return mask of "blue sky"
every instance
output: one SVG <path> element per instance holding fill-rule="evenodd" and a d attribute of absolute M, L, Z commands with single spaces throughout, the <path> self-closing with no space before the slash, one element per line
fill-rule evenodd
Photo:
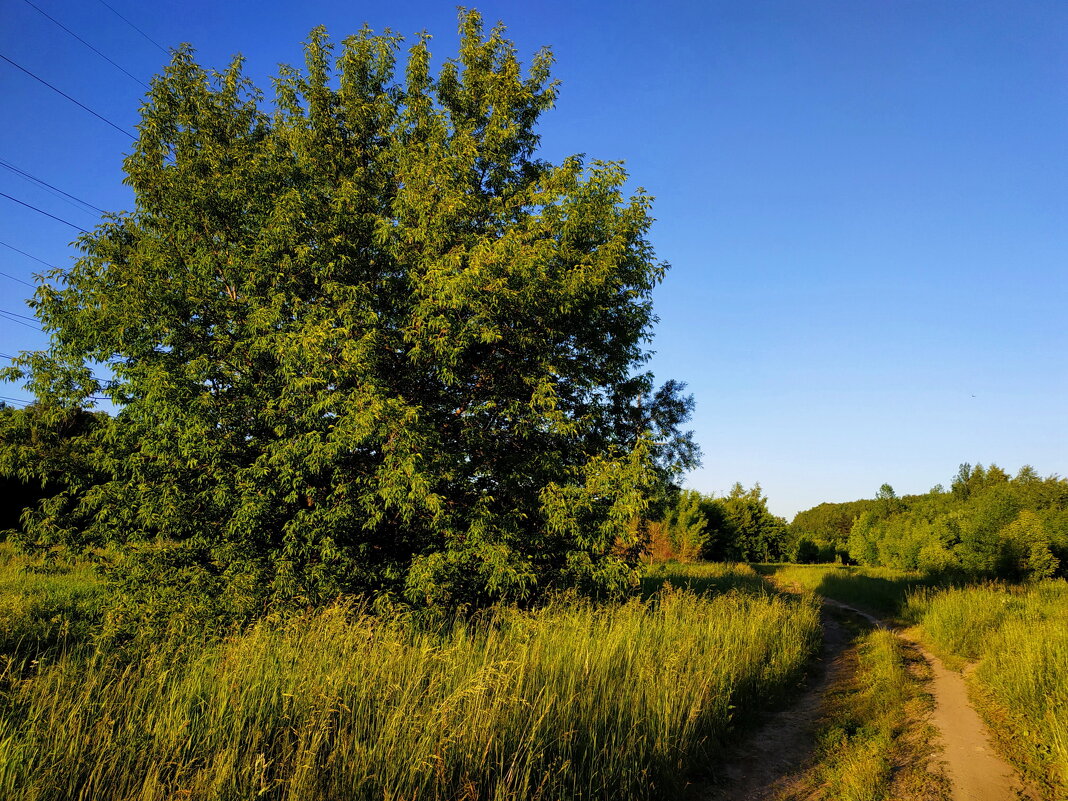
<path fill-rule="evenodd" d="M 724 493 L 734 481 L 762 483 L 774 512 L 788 517 L 819 502 L 871 497 L 884 481 L 904 494 L 948 482 L 960 462 L 996 462 L 1012 472 L 1027 462 L 1044 474 L 1068 472 L 1068 2 L 1020 0 L 748 0 L 741 2 L 489 2 L 476 5 L 490 23 L 501 19 L 527 60 L 543 44 L 553 47 L 562 88 L 558 106 L 542 119 L 543 156 L 555 160 L 572 153 L 625 161 L 634 182 L 656 195 L 652 243 L 673 268 L 657 293 L 656 374 L 686 381 L 698 401 L 693 426 L 706 466 L 687 477 L 690 487 Z M 299 63 L 307 30 L 322 22 L 338 40 L 367 23 L 411 36 L 426 29 L 438 61 L 456 52 L 456 11 L 454 2 L 192 2 L 107 0 L 113 8 L 164 47 L 191 41 L 203 64 L 222 67 L 236 51 L 247 56 L 247 70 L 265 90 L 278 62 Z M 0 87 L 7 119 L 0 131 L 0 159 L 104 210 L 130 207 L 120 164 L 132 140 L 0 60 Z M 0 52 L 121 127 L 132 131 L 144 89 L 39 13 L 27 0 L 0 3 Z M 97 0 L 32 0 L 43 10 L 144 82 L 161 68 L 165 54 Z M 0 241 L 59 266 L 69 264 L 74 229 L 0 197 Z M 0 167 L 0 191 L 87 229 L 98 217 Z M 0 315 L 0 354 L 43 346 L 45 335 Z M 0 274 L 0 310 L 23 314 L 28 287 Z M 0 271 L 27 281 L 42 265 L 0 246 Z M 26 398 L 17 386 L 0 384 L 0 396 Z"/>

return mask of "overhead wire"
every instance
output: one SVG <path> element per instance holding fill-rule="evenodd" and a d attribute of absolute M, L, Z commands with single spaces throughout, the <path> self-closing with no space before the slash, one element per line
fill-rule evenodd
<path fill-rule="evenodd" d="M 0 240 L 0 245 L 6 247 L 43 265 L 51 268 L 55 268 L 55 266 L 48 262 Z"/>
<path fill-rule="evenodd" d="M 2 271 L 0 271 L 0 276 L 2 276 L 32 288 L 36 288 L 35 285 L 18 277 Z"/>
<path fill-rule="evenodd" d="M 8 322 L 15 323 L 37 331 L 44 331 L 40 326 L 18 319 L 16 316 L 12 316 L 11 313 L 0 310 L 0 319 L 4 319 Z"/>
<path fill-rule="evenodd" d="M 37 207 L 13 197 L 0 191 L 0 196 L 4 197 L 16 203 L 31 209 L 41 214 L 71 227 L 83 233 L 89 233 L 87 230 L 77 225 L 66 220 L 51 214 Z"/>
<path fill-rule="evenodd" d="M 124 135 L 128 136 L 132 140 L 137 139 L 134 135 L 80 102 L 29 70 L 23 67 L 1 53 L 0 58 L 21 71 L 54 91 L 89 113 L 96 117 Z"/>
<path fill-rule="evenodd" d="M 165 54 L 169 55 L 169 51 L 149 36 L 132 22 L 103 0 L 97 0 L 103 5 L 141 35 L 143 37 L 158 48 Z"/>
<path fill-rule="evenodd" d="M 80 36 L 50 15 L 30 0 L 24 0 L 25 3 L 33 8 L 63 30 L 76 39 L 106 61 L 142 86 L 148 89 L 148 85 L 114 61 Z"/>
<path fill-rule="evenodd" d="M 101 214 L 107 213 L 98 207 L 53 185 L 34 175 L 0 158 L 0 165 L 12 172 L 26 179 L 36 183 L 86 207 Z"/>
<path fill-rule="evenodd" d="M 38 318 L 31 316 L 13 312 L 5 309 L 0 309 L 0 313 L 22 318 L 26 320 L 33 321 L 37 321 Z"/>

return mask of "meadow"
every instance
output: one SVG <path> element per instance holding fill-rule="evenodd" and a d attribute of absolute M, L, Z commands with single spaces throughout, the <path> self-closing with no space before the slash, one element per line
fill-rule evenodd
<path fill-rule="evenodd" d="M 752 714 L 792 690 L 820 639 L 816 601 L 775 595 L 747 568 L 708 568 L 704 593 L 680 587 L 686 578 L 666 572 L 646 583 L 646 597 L 601 604 L 564 596 L 535 611 L 504 607 L 430 624 L 405 613 L 375 614 L 355 603 L 255 626 L 221 639 L 188 634 L 138 654 L 95 647 L 79 613 L 97 614 L 98 601 L 77 564 L 66 574 L 82 591 L 60 594 L 61 566 L 44 575 L 9 553 L 3 564 L 6 620 L 24 633 L 8 643 L 7 666 L 0 687 L 0 795 L 9 799 L 419 799 L 662 798 L 676 796 L 689 780 L 714 775 L 721 744 Z"/>

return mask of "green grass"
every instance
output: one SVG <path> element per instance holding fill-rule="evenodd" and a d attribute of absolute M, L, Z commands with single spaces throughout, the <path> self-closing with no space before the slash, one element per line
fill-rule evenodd
<path fill-rule="evenodd" d="M 897 618 L 906 605 L 908 597 L 919 588 L 939 586 L 943 580 L 917 572 L 883 568 L 830 565 L 794 565 L 765 564 L 753 566 L 757 571 L 781 586 L 789 586 L 812 591 L 882 617 Z"/>
<path fill-rule="evenodd" d="M 699 593 L 721 593 L 733 590 L 753 594 L 767 594 L 775 591 L 774 587 L 747 563 L 719 563 L 701 562 L 691 563 L 666 562 L 649 566 L 641 580 L 641 595 L 647 599 L 667 585 L 678 588 L 683 588 Z"/>
<path fill-rule="evenodd" d="M 992 585 L 948 590 L 940 593 L 917 593 L 910 601 L 910 615 L 920 621 L 925 640 L 938 652 L 960 661 L 976 662 L 971 678 L 978 706 L 1009 755 L 1053 798 L 1068 798 L 1068 581 L 1053 580 L 1019 587 Z"/>
<path fill-rule="evenodd" d="M 9 661 L 16 659 L 34 659 L 49 651 L 84 642 L 92 636 L 102 617 L 104 594 L 103 583 L 88 563 L 45 562 L 16 554 L 9 543 L 0 543 L 0 657 Z"/>
<path fill-rule="evenodd" d="M 55 799 L 302 799 L 634 799 L 674 797 L 697 766 L 714 769 L 718 745 L 753 708 L 765 705 L 794 683 L 819 639 L 818 609 L 812 600 L 732 592 L 712 597 L 670 590 L 650 600 L 608 605 L 565 600 L 533 613 L 504 608 L 431 632 L 403 618 L 388 619 L 344 606 L 278 624 L 264 623 L 224 641 L 171 644 L 134 662 L 74 651 L 56 657 L 0 693 L 0 796 L 13 801 Z"/>

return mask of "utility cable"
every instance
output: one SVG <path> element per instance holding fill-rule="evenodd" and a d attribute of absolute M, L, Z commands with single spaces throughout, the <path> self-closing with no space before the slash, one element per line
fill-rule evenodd
<path fill-rule="evenodd" d="M 62 190 L 43 180 L 9 163 L 0 158 L 0 165 L 9 170 L 25 178 L 49 189 L 84 206 L 101 214 L 106 214 L 103 210 L 90 203 Z"/>
<path fill-rule="evenodd" d="M 148 85 L 122 67 L 84 39 L 61 23 L 30 0 L 23 0 L 26 3 L 66 32 L 116 68 L 147 89 Z"/>
<path fill-rule="evenodd" d="M 97 0 L 103 5 L 141 35 L 165 54 L 170 55 L 169 51 L 149 36 L 110 5 L 102 0 Z"/>
<path fill-rule="evenodd" d="M 54 269 L 55 266 L 46 261 L 19 249 L 5 242 L 0 241 L 0 245 L 1 245 L 43 265 Z"/>
<path fill-rule="evenodd" d="M 8 322 L 14 323 L 39 331 L 43 331 L 43 329 L 38 326 L 21 320 L 11 316 L 10 313 L 0 310 L 0 318 Z"/>
<path fill-rule="evenodd" d="M 5 309 L 0 309 L 0 313 L 11 315 L 16 317 L 20 317 L 26 320 L 37 321 L 38 318 L 13 312 Z"/>
<path fill-rule="evenodd" d="M 0 275 L 17 282 L 32 288 L 36 288 L 35 285 L 22 279 L 8 273 L 0 271 Z"/>
<path fill-rule="evenodd" d="M 43 215 L 76 229 L 77 230 L 87 234 L 89 233 L 87 230 L 66 220 L 55 216 L 32 205 L 4 193 L 0 191 L 0 196 L 4 197 L 14 202 L 31 209 Z"/>
<path fill-rule="evenodd" d="M 91 109 L 56 87 L 2 54 L 0 54 L 0 58 L 46 86 L 112 127 L 116 130 L 134 140 L 137 138 L 132 134 Z"/>
<path fill-rule="evenodd" d="M 24 407 L 31 405 L 34 402 L 23 399 L 0 395 L 0 401 L 12 402 L 15 403 L 20 404 Z"/>

